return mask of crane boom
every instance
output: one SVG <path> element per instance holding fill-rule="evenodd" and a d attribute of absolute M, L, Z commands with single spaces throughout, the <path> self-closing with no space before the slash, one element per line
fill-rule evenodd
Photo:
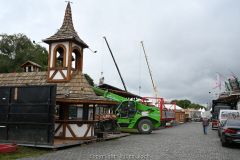
<path fill-rule="evenodd" d="M 157 87 L 155 85 L 154 80 L 152 75 L 152 71 L 151 71 L 147 56 L 144 46 L 143 41 L 141 41 L 144 52 L 148 67 L 150 75 L 152 82 L 156 97 L 159 98 Z"/>
<path fill-rule="evenodd" d="M 125 90 L 127 93 L 127 90 L 124 82 L 118 67 L 114 57 L 111 50 L 106 38 L 107 37 L 102 37 L 104 38 L 107 45 L 109 49 L 109 50 L 114 62 L 117 69 L 122 82 Z"/>

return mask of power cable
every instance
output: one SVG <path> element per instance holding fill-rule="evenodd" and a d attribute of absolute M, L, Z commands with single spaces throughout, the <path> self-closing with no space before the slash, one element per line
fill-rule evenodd
<path fill-rule="evenodd" d="M 141 71 L 141 42 L 140 44 L 140 52 L 139 65 L 139 95 L 140 97 L 141 84 L 141 73 L 140 75 Z"/>

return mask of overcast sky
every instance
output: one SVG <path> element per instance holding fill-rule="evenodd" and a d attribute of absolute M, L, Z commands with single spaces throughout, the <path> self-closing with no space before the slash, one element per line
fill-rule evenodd
<path fill-rule="evenodd" d="M 139 95 L 139 87 L 141 85 L 140 96 L 155 96 L 143 50 L 140 42 L 143 41 L 148 57 L 154 80 L 158 89 L 159 96 L 166 100 L 179 99 L 188 99 L 193 103 L 206 104 L 215 98 L 210 92 L 219 92 L 218 88 L 214 90 L 212 88 L 216 84 L 215 73 L 218 72 L 226 77 L 230 74 L 229 69 L 239 76 L 240 60 L 239 49 L 240 51 L 240 1 L 232 0 L 152 0 L 148 1 L 144 0 L 73 0 L 71 7 L 74 27 L 81 39 L 87 43 L 92 50 L 97 50 L 96 54 L 92 53 L 89 49 L 85 49 L 84 53 L 83 72 L 88 74 L 93 78 L 95 83 L 99 83 L 99 79 L 102 71 L 105 78 L 105 83 L 124 89 L 116 68 L 106 44 L 103 40 L 103 36 L 106 36 L 125 83 L 128 91 Z M 62 24 L 67 4 L 64 0 L 43 0 L 39 1 L 27 0 L 0 0 L 0 33 L 14 34 L 15 33 L 24 33 L 32 40 L 38 42 L 53 35 Z M 40 44 L 48 49 L 48 45 L 41 42 Z"/>

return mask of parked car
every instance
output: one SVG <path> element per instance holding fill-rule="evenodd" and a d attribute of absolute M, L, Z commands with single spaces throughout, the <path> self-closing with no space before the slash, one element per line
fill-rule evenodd
<path fill-rule="evenodd" d="M 240 120 L 238 119 L 227 119 L 223 124 L 221 129 L 220 130 L 220 139 L 222 143 L 222 146 L 227 146 L 228 144 L 235 143 L 240 143 Z"/>
<path fill-rule="evenodd" d="M 223 122 L 222 120 L 218 126 L 218 135 L 220 138 L 220 130 L 222 129 L 223 125 L 226 120 L 223 120 Z"/>

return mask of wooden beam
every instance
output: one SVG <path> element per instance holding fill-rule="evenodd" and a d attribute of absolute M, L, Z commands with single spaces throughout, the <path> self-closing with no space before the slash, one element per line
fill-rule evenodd
<path fill-rule="evenodd" d="M 95 120 L 95 104 L 93 104 L 93 120 Z"/>
<path fill-rule="evenodd" d="M 91 125 L 92 129 L 91 132 L 91 136 L 94 136 L 95 132 L 94 134 L 95 130 L 94 129 L 94 125 L 95 124 Z M 93 131 L 94 131 L 94 132 L 93 133 Z"/>
<path fill-rule="evenodd" d="M 63 124 L 59 124 L 59 125 L 56 129 L 54 133 L 54 136 L 56 134 Z"/>
<path fill-rule="evenodd" d="M 88 120 L 89 104 L 83 104 L 83 112 L 82 119 L 84 120 Z"/>
<path fill-rule="evenodd" d="M 56 69 L 55 71 L 49 79 L 50 80 L 52 80 L 57 73 L 58 71 Z"/>
<path fill-rule="evenodd" d="M 63 70 L 59 70 L 59 71 L 62 76 L 64 80 L 68 80 L 67 79 L 63 72 L 61 71 Z"/>
<path fill-rule="evenodd" d="M 115 105 L 118 103 L 115 101 L 108 101 L 94 100 L 87 100 L 73 99 L 56 99 L 56 102 L 68 103 L 72 103 L 75 104 L 73 103 L 82 104 L 86 103 L 91 104 L 104 104 L 108 105 L 107 104 L 111 105 Z"/>
<path fill-rule="evenodd" d="M 66 123 L 63 123 L 63 139 L 67 138 L 66 137 Z"/>
<path fill-rule="evenodd" d="M 72 129 L 71 128 L 69 124 L 66 124 L 67 127 L 71 133 L 74 138 L 76 138 L 76 136 Z"/>
<path fill-rule="evenodd" d="M 91 124 L 87 124 L 88 128 L 84 135 L 84 137 L 86 137 L 92 125 Z"/>

